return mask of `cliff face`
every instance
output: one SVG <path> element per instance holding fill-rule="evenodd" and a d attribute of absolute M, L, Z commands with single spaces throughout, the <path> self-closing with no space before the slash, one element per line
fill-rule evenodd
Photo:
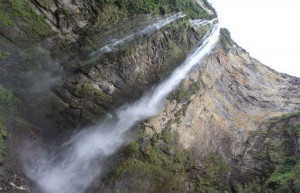
<path fill-rule="evenodd" d="M 235 44 L 232 44 L 227 54 L 220 44 L 214 52 L 201 67 L 192 72 L 175 94 L 175 100 L 169 99 L 166 106 L 161 115 L 150 120 L 148 124 L 152 125 L 158 132 L 167 127 L 179 133 L 179 142 L 187 149 L 196 148 L 200 156 L 207 155 L 213 152 L 220 151 L 226 156 L 230 158 L 237 158 L 244 150 L 242 145 L 248 138 L 250 132 L 258 129 L 261 123 L 274 117 L 287 113 L 299 111 L 299 79 L 294 77 L 280 74 L 263 65 L 258 61 L 250 57 L 249 54 Z M 223 149 L 222 138 L 227 134 L 232 143 L 229 147 L 230 153 Z M 199 91 L 192 93 L 188 90 L 194 90 L 194 84 L 198 84 Z M 184 105 L 184 114 L 178 112 Z M 179 114 L 179 118 L 175 116 Z"/>
<path fill-rule="evenodd" d="M 291 113 L 299 111 L 299 95 L 300 91 L 299 78 L 277 73 L 249 56 L 249 54 L 230 39 L 227 31 L 223 30 L 220 44 L 205 62 L 195 69 L 185 80 L 177 90 L 172 93 L 166 101 L 166 105 L 161 111 L 159 115 L 142 124 L 137 144 L 132 144 L 124 155 L 128 156 L 119 166 L 110 180 L 117 179 L 114 185 L 110 185 L 109 189 L 115 191 L 122 188 L 131 192 L 141 192 L 141 189 L 146 189 L 150 192 L 156 192 L 164 188 L 168 192 L 224 192 L 228 191 L 239 192 L 274 192 L 287 191 L 298 192 L 297 187 L 288 188 L 289 184 L 297 183 L 295 174 L 286 185 L 280 180 L 276 181 L 274 176 L 280 178 L 280 174 L 272 173 L 284 165 L 286 159 L 292 158 L 299 159 L 298 145 L 299 141 L 299 113 Z M 131 185 L 127 181 L 128 177 L 134 179 Z M 157 176 L 161 181 L 153 180 L 151 176 Z M 151 189 L 149 184 L 155 184 L 156 189 Z M 133 151 L 134 146 L 139 151 Z M 132 187 L 142 187 L 136 190 Z M 152 172 L 146 171 L 151 168 Z"/>
<path fill-rule="evenodd" d="M 0 110 L 0 189 L 5 191 L 16 190 L 26 192 L 31 192 L 15 152 L 21 147 L 25 137 L 33 139 L 43 144 L 64 140 L 64 134 L 94 123 L 121 105 L 135 100 L 170 74 L 175 67 L 182 63 L 189 53 L 203 37 L 209 28 L 208 26 L 196 27 L 190 24 L 188 19 L 200 18 L 205 19 L 213 18 L 215 14 L 206 1 L 187 1 L 187 3 L 169 1 L 155 2 L 144 0 L 137 4 L 127 1 L 86 1 L 34 0 L 28 1 L 10 0 L 1 2 L 0 15 L 0 61 L 1 65 Z M 300 79 L 276 72 L 250 57 L 248 53 L 231 40 L 229 33 L 223 29 L 218 45 L 210 56 L 190 73 L 182 83 L 168 98 L 159 115 L 142 123 L 131 133 L 134 141 L 109 160 L 107 174 L 93 183 L 87 192 L 262 192 L 299 191 L 297 177 L 299 173 L 299 113 L 287 114 L 300 111 Z M 176 11 L 182 11 L 187 14 L 186 18 L 181 18 L 148 34 L 143 34 L 120 46 L 114 51 L 92 59 L 91 53 L 117 39 L 121 39 L 150 25 Z M 282 180 L 284 166 L 292 168 L 287 181 Z M 3 87 L 11 88 L 12 92 Z"/>
<path fill-rule="evenodd" d="M 299 111 L 299 79 L 294 77 L 278 73 L 263 65 L 258 61 L 250 57 L 247 52 L 234 43 L 227 42 L 227 50 L 220 44 L 202 66 L 194 70 L 177 91 L 167 100 L 167 104 L 159 116 L 153 118 L 145 123 L 147 137 L 151 138 L 158 133 L 170 132 L 172 136 L 176 135 L 179 143 L 183 148 L 192 154 L 190 158 L 194 161 L 191 172 L 201 183 L 201 177 L 207 166 L 206 160 L 212 156 L 217 156 L 228 164 L 231 169 L 225 173 L 228 181 L 234 181 L 245 182 L 253 180 L 257 176 L 263 176 L 268 172 L 264 172 L 269 165 L 265 163 L 270 158 L 266 150 L 268 146 L 272 146 L 277 142 L 290 146 L 297 149 L 298 134 L 292 134 L 288 137 L 281 133 L 297 124 L 299 115 L 294 115 L 292 123 L 272 119 L 284 114 Z M 277 128 L 281 134 L 274 135 L 271 127 Z M 282 148 L 285 156 L 290 148 Z M 298 154 L 293 150 L 293 154 Z M 261 138 L 257 137 L 261 134 Z"/>

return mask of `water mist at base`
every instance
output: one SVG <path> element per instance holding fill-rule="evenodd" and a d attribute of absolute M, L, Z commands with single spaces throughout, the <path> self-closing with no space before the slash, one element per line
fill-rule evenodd
<path fill-rule="evenodd" d="M 108 117 L 100 123 L 94 126 L 84 130 L 72 136 L 71 139 L 59 147 L 59 151 L 52 153 L 47 153 L 43 151 L 34 151 L 32 148 L 25 151 L 24 160 L 24 165 L 27 174 L 36 184 L 41 192 L 48 193 L 82 193 L 96 177 L 100 175 L 103 168 L 99 163 L 115 153 L 126 141 L 126 133 L 135 125 L 141 121 L 149 118 L 158 114 L 166 97 L 174 90 L 192 69 L 195 66 L 201 62 L 212 50 L 218 41 L 220 29 L 217 24 L 211 23 L 210 29 L 194 52 L 188 56 L 184 63 L 173 72 L 170 77 L 147 93 L 133 104 L 126 105 L 117 110 L 113 116 Z"/>

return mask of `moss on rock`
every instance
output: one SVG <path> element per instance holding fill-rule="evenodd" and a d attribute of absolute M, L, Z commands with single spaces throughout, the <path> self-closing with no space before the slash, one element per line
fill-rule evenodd
<path fill-rule="evenodd" d="M 11 54 L 8 52 L 4 51 L 0 49 L 0 60 L 1 60 L 9 56 Z"/>
<path fill-rule="evenodd" d="M 5 159 L 6 150 L 5 152 L 6 146 L 6 141 L 10 136 L 10 131 L 7 129 L 13 127 L 12 123 L 16 121 L 16 118 L 18 114 L 18 106 L 20 102 L 20 100 L 15 97 L 12 92 L 12 91 L 7 89 L 0 85 L 0 162 Z"/>
<path fill-rule="evenodd" d="M 184 192 L 186 188 L 185 184 L 187 180 L 187 174 L 185 171 L 189 164 L 189 158 L 190 154 L 185 150 L 176 145 L 176 140 L 169 131 L 165 131 L 161 134 L 155 135 L 152 136 L 151 143 L 140 143 L 134 142 L 129 145 L 125 151 L 125 158 L 110 175 L 110 177 L 105 180 L 113 179 L 120 182 L 126 180 L 130 177 L 131 181 L 131 185 L 124 187 L 123 191 L 130 191 L 133 186 L 141 190 L 145 188 L 151 183 L 151 186 L 147 192 Z M 134 192 L 138 192 L 135 189 Z"/>
<path fill-rule="evenodd" d="M 259 140 L 261 144 L 256 144 L 257 147 L 261 146 L 263 149 L 260 148 L 251 152 L 256 159 L 264 163 L 263 174 L 260 178 L 243 184 L 235 183 L 234 186 L 236 192 L 241 193 L 263 192 L 270 193 L 276 193 L 287 192 L 292 193 L 300 191 L 300 156 L 297 150 L 299 135 L 300 115 L 298 111 L 280 116 L 271 120 L 267 130 L 259 130 L 251 134 L 251 138 Z"/>
<path fill-rule="evenodd" d="M 18 41 L 23 42 L 33 42 L 44 37 L 47 37 L 54 34 L 54 33 L 50 27 L 46 22 L 44 16 L 38 15 L 29 5 L 26 1 L 20 0 L 8 0 L 0 2 L 0 25 L 6 28 L 12 28 L 17 26 L 21 28 L 23 33 L 25 33 L 23 37 L 18 37 Z"/>

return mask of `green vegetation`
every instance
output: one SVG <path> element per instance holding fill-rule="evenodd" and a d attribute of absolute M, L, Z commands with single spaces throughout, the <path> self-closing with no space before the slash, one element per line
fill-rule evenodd
<path fill-rule="evenodd" d="M 81 95 L 89 94 L 91 95 L 95 93 L 95 90 L 91 84 L 85 83 L 81 85 L 77 85 L 77 89 L 75 90 L 75 94 L 78 96 L 83 96 Z"/>
<path fill-rule="evenodd" d="M 9 27 L 14 25 L 14 23 L 10 18 L 6 12 L 0 12 L 0 23 L 4 26 Z"/>
<path fill-rule="evenodd" d="M 207 158 L 205 162 L 206 166 L 205 172 L 202 177 L 201 175 L 200 181 L 196 181 L 196 186 L 197 192 L 204 193 L 213 192 L 217 193 L 218 192 L 229 192 L 229 187 L 227 187 L 225 181 L 221 180 L 226 177 L 226 176 L 230 170 L 230 167 L 223 161 L 222 161 L 220 157 L 216 156 L 211 156 Z"/>
<path fill-rule="evenodd" d="M 191 31 L 192 31 L 191 27 L 187 21 L 189 20 L 183 20 L 183 21 L 171 27 L 165 29 L 168 33 L 172 34 L 172 38 L 169 38 L 168 42 L 166 42 L 167 44 L 167 54 L 165 58 L 165 65 L 162 66 L 157 75 L 161 80 L 163 80 L 170 75 L 173 70 L 184 61 L 189 51 L 191 50 L 194 43 L 190 41 L 188 37 L 189 37 Z"/>
<path fill-rule="evenodd" d="M 45 21 L 44 17 L 36 14 L 28 4 L 26 1 L 20 0 L 8 0 L 4 1 L 0 1 L 0 20 L 2 25 L 6 27 L 12 27 L 21 23 L 26 25 L 27 38 L 39 36 L 44 36 L 42 37 L 49 35 L 53 32 L 50 27 Z"/>
<path fill-rule="evenodd" d="M 17 106 L 20 102 L 19 99 L 15 98 L 11 90 L 7 90 L 7 89 L 0 85 L 0 120 L 3 122 L 10 115 L 16 116 L 18 111 L 16 110 L 18 109 Z"/>
<path fill-rule="evenodd" d="M 266 182 L 266 189 L 272 188 L 270 189 L 276 190 L 273 192 L 300 192 L 300 159 L 299 155 L 298 157 L 290 156 L 292 157 L 287 157 L 282 164 L 277 165 L 274 172 L 270 175 L 270 177 Z"/>
<path fill-rule="evenodd" d="M 297 123 L 293 125 L 291 130 L 292 132 L 292 133 L 296 134 L 300 134 L 300 123 Z"/>
<path fill-rule="evenodd" d="M 223 48 L 227 53 L 229 52 L 230 48 L 233 44 L 233 41 L 231 37 L 230 33 L 227 29 L 223 28 L 221 30 L 221 34 L 220 41 Z"/>
<path fill-rule="evenodd" d="M 273 139 L 269 146 L 269 151 L 270 157 L 272 164 L 270 165 L 274 168 L 270 174 L 264 185 L 264 187 L 267 191 L 271 192 L 271 190 L 276 193 L 285 192 L 300 192 L 300 155 L 292 152 L 290 145 L 297 141 L 297 136 L 300 132 L 300 123 L 296 121 L 289 121 L 289 122 L 281 132 L 276 131 L 276 129 L 270 129 L 274 134 L 272 135 L 279 135 L 283 137 L 277 139 Z M 300 117 L 300 112 L 296 112 L 292 113 L 288 113 L 274 120 L 281 121 L 286 121 L 293 117 L 298 118 Z M 295 146 L 296 144 L 292 145 Z"/>
<path fill-rule="evenodd" d="M 8 127 L 12 127 L 14 121 L 18 113 L 18 104 L 21 102 L 16 98 L 15 98 L 12 92 L 13 91 L 8 90 L 0 85 L 0 164 L 3 159 L 4 159 L 5 155 L 5 141 L 9 138 L 9 134 Z"/>
<path fill-rule="evenodd" d="M 57 113 L 63 112 L 65 109 L 69 107 L 69 104 L 64 102 L 63 100 L 51 92 L 49 96 L 49 100 L 51 100 L 51 104 L 53 105 L 54 109 L 58 110 L 57 111 Z"/>
<path fill-rule="evenodd" d="M 223 36 L 221 36 L 220 39 L 222 45 L 224 50 L 227 52 L 230 50 L 230 47 L 228 43 L 227 42 L 226 38 Z"/>
<path fill-rule="evenodd" d="M 192 95 L 197 93 L 201 88 L 202 84 L 201 77 L 199 77 L 199 79 L 195 82 L 194 82 L 190 85 L 188 89 L 189 89 L 189 90 Z"/>
<path fill-rule="evenodd" d="M 190 97 L 198 92 L 201 88 L 202 83 L 201 82 L 201 77 L 199 77 L 199 79 L 197 81 L 193 82 L 191 82 L 188 88 L 184 88 L 182 83 L 175 91 L 173 91 L 168 97 L 168 99 L 171 100 L 176 100 L 177 102 L 186 103 L 190 101 Z"/>
<path fill-rule="evenodd" d="M 280 164 L 278 164 L 272 173 L 266 178 L 253 180 L 252 182 L 247 183 L 243 185 L 240 184 L 235 182 L 234 187 L 237 193 L 280 193 L 284 192 L 289 193 L 296 193 L 300 192 L 300 157 L 291 156 L 286 158 L 285 158 L 284 162 Z"/>
<path fill-rule="evenodd" d="M 0 152 L 2 148 L 3 149 L 4 142 L 8 136 L 6 127 L 3 125 L 2 124 L 0 120 Z M 1 156 L 0 154 L 0 158 L 1 160 Z"/>
<path fill-rule="evenodd" d="M 30 48 L 25 51 L 22 58 L 21 58 L 19 66 L 21 71 L 36 71 L 41 70 L 43 65 L 48 62 L 50 53 L 49 51 L 45 49 L 38 46 L 35 46 Z"/>
<path fill-rule="evenodd" d="M 140 190 L 141 193 L 148 182 L 150 183 L 153 190 L 150 192 L 158 192 L 156 193 L 165 192 L 183 192 L 186 178 L 186 175 L 183 173 L 175 173 L 164 169 L 159 165 L 152 164 L 147 162 L 143 162 L 137 159 L 127 159 L 122 165 L 117 168 L 115 175 L 116 175 L 116 179 L 124 177 L 130 175 L 131 178 L 127 178 L 135 188 L 135 191 Z"/>
<path fill-rule="evenodd" d="M 136 189 L 141 189 L 150 183 L 152 188 L 151 192 L 183 192 L 185 188 L 185 182 L 187 179 L 186 169 L 190 163 L 190 154 L 175 144 L 177 144 L 177 139 L 168 131 L 164 131 L 158 135 L 158 133 L 154 134 L 150 141 L 152 142 L 140 144 L 136 142 L 131 143 L 125 151 L 126 159 L 119 165 L 115 171 L 111 173 L 110 178 L 105 180 L 110 181 L 111 178 L 122 181 L 124 179 L 128 180 L 128 175 L 132 179 L 132 183 Z M 126 189 L 122 191 L 126 193 Z"/>
<path fill-rule="evenodd" d="M 77 83 L 74 93 L 74 95 L 80 99 L 73 98 L 75 99 L 73 100 L 82 100 L 82 104 L 85 106 L 85 110 L 82 111 L 82 117 L 92 122 L 96 122 L 98 120 L 99 116 L 105 115 L 106 113 L 105 109 L 103 107 L 104 104 L 111 102 L 111 100 L 110 96 L 95 88 L 89 83 L 79 83 L 78 85 Z M 66 107 L 67 104 L 63 104 L 62 108 L 63 107 Z"/>
<path fill-rule="evenodd" d="M 292 118 L 290 117 L 300 116 L 300 112 L 295 112 L 291 113 L 285 114 L 281 116 L 274 119 L 275 121 L 287 119 Z"/>
<path fill-rule="evenodd" d="M 237 182 L 233 182 L 233 186 L 235 190 L 235 192 L 240 193 L 267 193 L 263 191 L 262 182 L 260 179 L 256 179 L 252 180 L 252 181 L 245 184 L 241 184 Z"/>
<path fill-rule="evenodd" d="M 188 100 L 188 101 L 184 103 L 180 109 L 176 112 L 175 116 L 176 120 L 174 121 L 179 122 L 181 118 L 186 116 L 186 112 L 188 107 L 192 101 L 193 100 Z"/>
<path fill-rule="evenodd" d="M 141 0 L 137 1 L 127 0 L 102 0 L 99 2 L 103 10 L 107 5 L 112 4 L 116 5 L 121 9 L 127 10 L 130 14 L 138 14 L 157 13 L 164 14 L 174 12 L 179 12 L 179 11 L 183 12 L 190 18 L 201 18 L 210 19 L 211 17 L 210 15 L 206 13 L 203 9 L 192 0 Z"/>
<path fill-rule="evenodd" d="M 115 24 L 127 18 L 128 18 L 129 15 L 128 10 L 120 9 L 117 5 L 113 4 L 110 4 L 106 5 L 102 12 L 101 11 L 98 17 L 98 22 L 97 20 L 96 24 L 104 25 L 107 25 L 112 26 L 110 25 Z M 93 42 L 89 42 L 92 43 L 93 45 Z"/>
<path fill-rule="evenodd" d="M 110 183 L 112 178 L 118 183 L 126 182 L 130 181 L 130 186 L 124 186 L 122 192 L 130 192 L 130 188 L 133 187 L 137 190 L 143 190 L 149 183 L 153 189 L 149 189 L 148 192 L 187 192 L 186 185 L 187 181 L 191 182 L 195 188 L 192 192 L 208 193 L 212 192 L 221 193 L 229 192 L 229 188 L 225 184 L 225 180 L 230 168 L 219 156 L 214 155 L 207 158 L 202 164 L 204 167 L 200 179 L 190 176 L 189 172 L 195 165 L 194 161 L 195 159 L 191 153 L 191 151 L 185 150 L 179 145 L 178 138 L 178 134 L 165 129 L 160 133 L 156 133 L 151 137 L 150 141 L 146 140 L 142 137 L 136 142 L 131 143 L 124 152 L 125 158 L 109 176 L 102 183 Z"/>
<path fill-rule="evenodd" d="M 178 45 L 177 46 L 175 42 L 170 42 L 169 45 L 170 49 L 168 53 L 167 57 L 170 61 L 167 62 L 171 64 L 173 63 L 177 63 L 179 61 L 183 61 L 185 56 L 184 49 L 181 49 Z M 174 67 L 171 68 L 173 69 L 167 70 L 168 71 L 173 71 Z"/>
<path fill-rule="evenodd" d="M 258 179 L 243 185 L 236 183 L 234 185 L 236 192 L 241 193 L 252 193 L 256 192 L 267 193 L 279 193 L 283 192 L 292 193 L 300 192 L 300 155 L 294 148 L 297 144 L 300 128 L 299 120 L 300 116 L 300 112 L 296 112 L 283 115 L 272 120 L 270 127 L 267 131 L 259 131 L 251 133 L 251 137 L 258 138 L 262 141 L 269 139 L 264 145 L 265 147 L 263 151 L 252 152 L 252 155 L 257 159 L 264 162 L 264 176 L 260 179 Z M 280 128 L 276 126 L 280 124 Z M 296 119 L 291 119 L 293 117 Z"/>
<path fill-rule="evenodd" d="M 0 48 L 0 60 L 5 58 L 10 55 L 10 53 L 2 50 Z"/>
<path fill-rule="evenodd" d="M 111 98 L 100 90 L 94 88 L 91 84 L 87 83 L 83 83 L 85 84 L 79 84 L 76 86 L 75 95 L 81 98 L 84 98 L 86 96 L 90 96 L 90 97 L 94 96 L 94 98 L 98 99 L 94 102 L 100 101 L 99 100 L 103 102 L 111 100 L 109 99 Z"/>
<path fill-rule="evenodd" d="M 168 99 L 171 100 L 176 100 L 178 102 L 187 102 L 190 98 L 191 94 L 190 93 L 187 89 L 184 89 L 182 85 L 180 86 L 168 96 Z"/>

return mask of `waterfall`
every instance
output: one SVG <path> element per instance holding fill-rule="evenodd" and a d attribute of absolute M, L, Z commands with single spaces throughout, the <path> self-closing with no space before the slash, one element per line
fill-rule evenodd
<path fill-rule="evenodd" d="M 117 50 L 117 47 L 122 45 L 127 42 L 133 39 L 138 36 L 144 35 L 145 34 L 149 34 L 154 32 L 171 23 L 177 20 L 178 19 L 185 17 L 185 14 L 184 14 L 180 12 L 180 13 L 175 14 L 168 17 L 164 19 L 161 19 L 149 25 L 142 29 L 123 38 L 114 40 L 108 44 L 101 48 L 95 51 L 90 54 L 90 58 L 86 63 L 86 64 L 90 64 L 101 56 L 106 53 L 108 53 L 114 50 Z"/>
<path fill-rule="evenodd" d="M 42 192 L 47 193 L 82 193 L 86 189 L 96 176 L 102 173 L 101 162 L 109 156 L 113 155 L 126 141 L 126 132 L 130 130 L 133 126 L 141 121 L 156 115 L 162 107 L 165 99 L 180 83 L 194 67 L 202 62 L 205 57 L 212 51 L 218 41 L 220 28 L 214 22 L 210 22 L 211 26 L 204 38 L 194 50 L 178 68 L 174 70 L 170 77 L 155 87 L 134 103 L 119 108 L 113 115 L 109 116 L 103 121 L 72 136 L 70 140 L 63 144 L 59 152 L 49 154 L 45 153 L 37 153 L 27 154 L 32 150 L 28 149 L 26 153 L 29 157 L 25 168 L 28 176 L 35 182 Z"/>
<path fill-rule="evenodd" d="M 191 25 L 195 27 L 203 26 L 206 25 L 210 24 L 210 25 L 217 21 L 217 18 L 214 19 L 209 21 L 204 19 L 202 19 L 190 20 Z"/>

